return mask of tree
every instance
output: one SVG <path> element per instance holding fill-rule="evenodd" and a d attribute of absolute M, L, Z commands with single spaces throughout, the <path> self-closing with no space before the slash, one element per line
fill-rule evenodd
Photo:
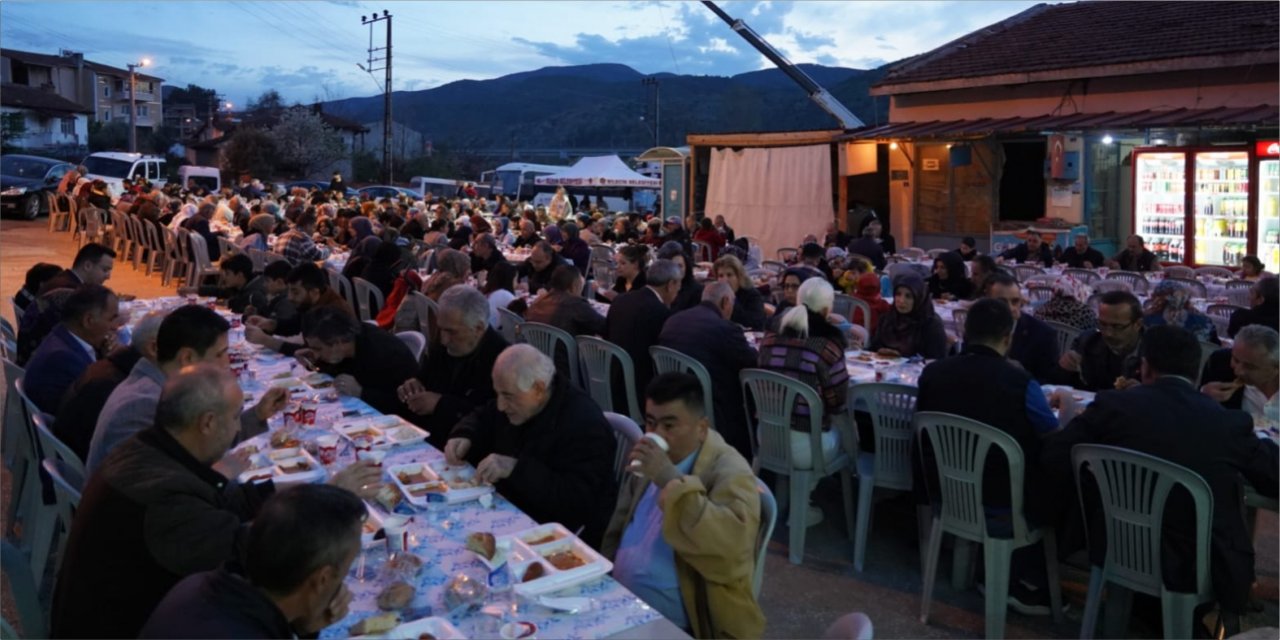
<path fill-rule="evenodd" d="M 223 170 L 234 175 L 248 174 L 261 177 L 272 176 L 275 171 L 276 148 L 271 135 L 260 129 L 249 127 L 239 127 L 226 144 L 224 154 Z"/>
<path fill-rule="evenodd" d="M 340 133 L 325 124 L 320 116 L 305 108 L 295 107 L 282 113 L 278 123 L 269 130 L 269 136 L 274 145 L 281 168 L 287 168 L 303 176 L 309 176 L 326 166 L 347 156 L 348 151 Z"/>
<path fill-rule="evenodd" d="M 208 118 L 211 106 L 217 102 L 217 91 L 192 84 L 188 84 L 185 88 L 174 88 L 163 98 L 166 105 L 175 104 L 192 104 L 195 108 L 196 117 L 202 120 Z"/>
<path fill-rule="evenodd" d="M 124 120 L 113 120 L 96 127 L 91 126 L 89 132 L 89 151 L 96 151 L 119 150 L 128 148 L 129 126 Z"/>
<path fill-rule="evenodd" d="M 247 111 L 255 111 L 259 110 L 266 111 L 277 111 L 284 108 L 284 100 L 280 94 L 274 89 L 269 89 L 264 92 L 255 100 L 251 100 L 247 106 Z"/>

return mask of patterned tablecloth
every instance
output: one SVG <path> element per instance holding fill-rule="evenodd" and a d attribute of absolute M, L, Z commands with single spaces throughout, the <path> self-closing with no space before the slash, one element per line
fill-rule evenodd
<path fill-rule="evenodd" d="M 489 571 L 465 546 L 465 537 L 472 532 L 491 532 L 497 536 L 519 532 L 538 524 L 496 493 L 488 509 L 476 501 L 421 509 L 402 501 L 396 512 L 413 517 L 408 526 L 410 550 L 425 562 L 417 576 L 408 579 L 418 591 L 410 606 L 400 614 L 402 622 L 435 615 L 447 619 L 469 638 L 498 637 L 503 622 L 524 621 L 537 625 L 537 638 L 598 638 L 620 633 L 645 637 L 679 637 L 681 632 L 611 577 L 597 578 L 559 592 L 555 596 L 583 596 L 590 599 L 590 607 L 572 615 L 524 600 L 517 602 L 508 594 L 490 593 L 481 605 L 450 612 L 443 601 L 447 583 L 456 575 L 467 574 L 485 581 Z M 313 446 L 317 436 L 335 433 L 330 428 L 380 414 L 357 398 L 343 397 L 325 403 L 319 391 L 299 381 L 312 375 L 293 360 L 243 342 L 240 334 L 232 333 L 232 351 L 247 360 L 249 372 L 240 374 L 247 407 L 258 400 L 268 387 L 294 378 L 290 402 L 315 404 L 316 425 L 297 428 L 296 435 L 304 444 Z M 322 639 L 349 636 L 348 627 L 378 612 L 375 598 L 384 587 L 399 579 L 386 565 L 389 556 L 381 540 L 365 545 L 346 582 L 353 593 L 349 616 L 323 631 Z M 383 466 L 443 461 L 443 454 L 425 442 L 391 448 Z M 328 476 L 354 461 L 354 452 L 347 446 L 326 470 Z M 138 308 L 170 306 L 184 302 L 177 298 L 151 301 Z M 268 433 L 244 444 L 267 448 Z M 271 432 L 285 427 L 280 415 L 270 421 Z M 380 514 L 386 514 L 379 505 L 369 507 Z"/>

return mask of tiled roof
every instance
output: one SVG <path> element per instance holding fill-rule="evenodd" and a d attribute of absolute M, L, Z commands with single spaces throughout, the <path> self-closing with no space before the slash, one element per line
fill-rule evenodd
<path fill-rule="evenodd" d="M 2 48 L 0 54 L 4 57 L 30 64 L 43 66 L 72 68 L 76 65 L 72 57 L 31 52 Z M 103 74 L 124 77 L 128 76 L 128 70 L 87 60 L 83 62 L 86 68 Z M 138 72 L 137 77 L 148 80 L 163 81 L 160 77 Z"/>
<path fill-rule="evenodd" d="M 987 118 L 967 120 L 898 122 L 864 128 L 852 131 L 841 139 L 905 139 L 910 140 L 933 139 L 941 140 L 982 137 L 993 134 L 1048 131 L 1145 129 L 1152 128 L 1264 126 L 1274 127 L 1280 124 L 1280 108 L 1275 105 L 1259 105 L 1252 107 L 1197 109 L 1179 109 L 1160 111 L 1109 112 L 1092 114 L 1044 115 L 1031 117 Z"/>
<path fill-rule="evenodd" d="M 1275 52 L 1280 49 L 1280 3 L 1272 1 L 1200 1 L 1178 2 L 1101 1 L 1051 5 L 1041 4 L 1005 20 L 969 34 L 936 49 L 906 60 L 892 68 L 875 87 L 1018 73 L 1057 70 L 1183 58 L 1271 52 L 1270 61 L 1275 62 Z"/>
<path fill-rule="evenodd" d="M 39 112 L 60 113 L 92 113 L 90 110 L 53 92 L 18 84 L 5 83 L 0 88 L 0 105 L 33 110 Z"/>

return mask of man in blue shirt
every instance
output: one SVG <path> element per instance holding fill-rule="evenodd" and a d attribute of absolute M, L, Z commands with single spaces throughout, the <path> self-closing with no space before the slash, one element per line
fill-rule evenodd
<path fill-rule="evenodd" d="M 624 484 L 603 541 L 602 551 L 614 561 L 613 577 L 677 625 L 700 637 L 760 637 L 766 622 L 752 591 L 755 549 L 760 520 L 760 503 L 754 476 L 747 461 L 716 432 L 711 430 L 703 409 L 702 389 L 696 378 L 683 372 L 657 375 L 646 388 L 645 431 L 661 437 L 667 444 L 666 451 L 651 438 L 641 438 L 629 456 L 632 474 Z"/>

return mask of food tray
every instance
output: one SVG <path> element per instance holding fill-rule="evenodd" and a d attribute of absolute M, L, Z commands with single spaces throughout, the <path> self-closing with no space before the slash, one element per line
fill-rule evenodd
<path fill-rule="evenodd" d="M 239 482 L 243 483 L 263 481 L 267 479 L 273 480 L 277 485 L 307 483 L 324 480 L 327 476 L 323 467 L 311 454 L 301 447 L 290 447 L 267 450 L 250 455 L 251 468 L 238 476 Z M 306 470 L 297 470 L 300 464 Z"/>
<path fill-rule="evenodd" d="M 846 353 L 846 359 L 849 363 L 866 367 L 873 367 L 880 368 L 898 365 L 906 363 L 908 359 L 899 357 L 889 358 L 877 355 L 875 352 L 863 350 L 861 351 L 850 351 Z"/>
<path fill-rule="evenodd" d="M 383 528 L 383 522 L 384 516 L 379 510 L 366 503 L 367 516 L 363 524 L 362 533 L 362 542 L 365 547 L 376 542 L 377 535 Z"/>
<path fill-rule="evenodd" d="M 476 471 L 468 465 L 461 467 L 449 467 L 442 465 L 437 469 L 425 463 L 401 464 L 388 469 L 388 473 L 407 501 L 416 506 L 425 506 L 430 502 L 457 503 L 475 499 L 494 491 L 491 485 L 468 486 L 460 488 L 454 488 L 456 483 L 471 483 Z M 401 474 L 411 475 L 416 477 L 402 479 Z"/>
<path fill-rule="evenodd" d="M 549 523 L 511 535 L 498 538 L 497 547 L 508 547 L 507 560 L 516 593 L 527 598 L 556 592 L 606 575 L 612 570 L 613 564 L 558 523 Z M 567 569 L 557 569 L 549 558 L 559 554 L 571 554 L 581 561 L 581 565 Z M 542 565 L 544 576 L 527 582 L 521 580 L 529 566 L 535 563 Z M 552 535 L 553 540 L 540 544 L 530 544 L 528 540 L 537 541 Z"/>
<path fill-rule="evenodd" d="M 466 636 L 464 635 L 446 619 L 439 617 L 429 617 L 401 624 L 386 633 L 384 637 L 388 639 L 394 639 L 417 640 L 426 633 L 439 640 L 466 640 Z"/>
<path fill-rule="evenodd" d="M 407 446 L 423 443 L 429 434 L 424 430 L 396 416 L 392 415 L 356 419 L 336 427 L 337 432 L 354 443 L 357 438 L 366 437 L 370 439 L 373 447 Z"/>

